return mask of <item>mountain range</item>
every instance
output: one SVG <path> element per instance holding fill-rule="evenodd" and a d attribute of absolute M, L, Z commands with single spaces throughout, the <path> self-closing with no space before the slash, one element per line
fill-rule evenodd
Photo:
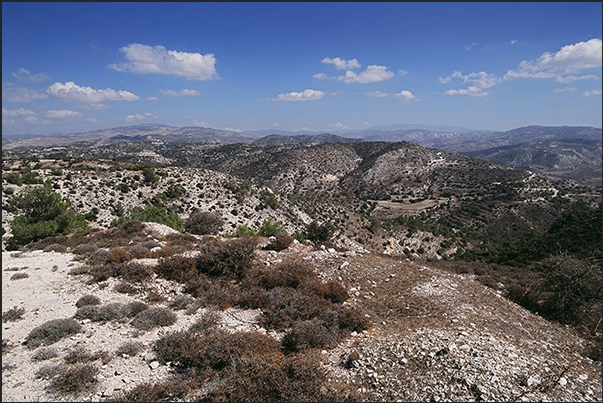
<path fill-rule="evenodd" d="M 487 131 L 445 126 L 405 125 L 394 125 L 354 131 L 340 131 L 336 133 L 304 132 L 291 132 L 270 130 L 252 131 L 245 133 L 201 127 L 175 127 L 157 124 L 143 124 L 79 133 L 23 138 L 2 138 L 3 150 L 71 145 L 90 146 L 100 146 L 126 142 L 156 141 L 165 143 L 246 144 L 268 145 L 310 143 L 347 143 L 367 141 L 390 142 L 408 141 L 423 146 L 489 160 L 514 168 L 527 170 L 546 175 L 575 180 L 585 185 L 601 186 L 602 166 L 602 132 L 601 128 L 578 126 L 528 126 L 506 131 Z"/>

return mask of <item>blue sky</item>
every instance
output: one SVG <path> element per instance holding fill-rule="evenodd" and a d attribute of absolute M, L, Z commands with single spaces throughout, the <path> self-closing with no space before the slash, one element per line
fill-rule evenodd
<path fill-rule="evenodd" d="M 487 3 L 171 3 L 40 3 L 2 2 L 2 135 L 67 133 L 146 123 L 158 123 L 176 126 L 198 126 L 240 131 L 267 129 L 329 131 L 362 129 L 397 123 L 458 126 L 473 129 L 506 130 L 529 125 L 576 125 L 601 127 L 602 115 L 602 2 Z"/>

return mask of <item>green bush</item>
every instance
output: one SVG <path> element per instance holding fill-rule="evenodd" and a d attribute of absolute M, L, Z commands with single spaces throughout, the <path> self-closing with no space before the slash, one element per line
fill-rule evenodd
<path fill-rule="evenodd" d="M 279 233 L 286 232 L 286 230 L 283 225 L 282 221 L 278 220 L 278 221 L 271 218 L 267 218 L 257 230 L 257 236 L 269 237 L 278 235 Z"/>
<path fill-rule="evenodd" d="M 84 231 L 90 229 L 83 215 L 69 209 L 69 203 L 62 201 L 62 197 L 52 189 L 50 183 L 46 182 L 43 186 L 33 187 L 29 186 L 11 199 L 10 204 L 21 213 L 12 220 L 10 224 L 12 235 L 6 241 L 7 250 L 16 250 L 20 246 L 57 234 L 67 234 Z"/>
<path fill-rule="evenodd" d="M 138 220 L 144 222 L 154 222 L 166 225 L 178 231 L 183 231 L 183 220 L 178 214 L 171 212 L 163 205 L 159 205 L 147 204 L 144 208 L 138 207 L 134 207 L 129 210 L 127 214 L 111 222 L 110 227 L 117 227 L 131 220 Z"/>
<path fill-rule="evenodd" d="M 150 168 L 147 167 L 142 169 L 143 178 L 144 182 L 149 184 L 153 184 L 159 181 L 159 177 L 156 175 L 154 170 Z"/>
<path fill-rule="evenodd" d="M 250 228 L 245 224 L 238 224 L 234 232 L 226 235 L 226 236 L 235 238 L 239 238 L 248 236 L 251 237 L 256 235 L 256 231 Z"/>

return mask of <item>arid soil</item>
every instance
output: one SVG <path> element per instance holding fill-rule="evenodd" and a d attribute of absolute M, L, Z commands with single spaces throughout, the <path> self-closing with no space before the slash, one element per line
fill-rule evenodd
<path fill-rule="evenodd" d="M 322 279 L 336 279 L 347 287 L 350 298 L 346 303 L 363 307 L 372 321 L 372 329 L 352 335 L 333 349 L 322 351 L 323 365 L 331 382 L 353 386 L 368 401 L 602 401 L 601 362 L 594 362 L 585 355 L 586 344 L 572 329 L 550 322 L 505 299 L 502 294 L 484 286 L 467 275 L 458 275 L 432 268 L 429 264 L 358 252 L 338 252 L 333 249 L 316 250 L 304 245 L 295 244 L 280 252 L 256 249 L 256 257 L 260 264 L 273 265 L 285 259 L 300 260 L 314 267 Z M 156 361 L 152 347 L 153 341 L 170 331 L 189 327 L 204 310 L 191 314 L 178 310 L 176 324 L 142 332 L 123 322 L 100 323 L 82 320 L 82 331 L 53 343 L 58 355 L 45 360 L 33 359 L 39 349 L 31 349 L 22 344 L 32 329 L 52 319 L 72 318 L 76 311 L 76 302 L 84 295 L 95 295 L 104 303 L 140 301 L 145 296 L 116 293 L 112 287 L 119 281 L 113 278 L 103 282 L 87 284 L 85 275 L 73 276 L 69 271 L 83 264 L 74 254 L 36 250 L 27 252 L 2 252 L 2 301 L 3 313 L 14 307 L 24 308 L 22 319 L 2 323 L 3 350 L 2 401 L 106 401 L 142 382 L 161 380 L 173 369 Z M 62 362 L 65 354 L 76 346 L 83 346 L 92 352 L 107 351 L 112 358 L 101 364 L 95 386 L 77 395 L 56 395 L 47 390 L 48 379 L 36 377 L 42 367 Z M 256 324 L 257 311 L 230 308 L 220 312 L 220 325 L 226 329 L 266 332 Z M 165 306 L 182 292 L 182 286 L 169 281 L 157 279 L 150 288 L 166 298 L 156 306 Z M 114 354 L 122 344 L 134 340 L 143 343 L 142 351 L 133 356 Z M 157 224 L 146 224 L 159 243 L 171 229 Z M 276 339 L 281 335 L 268 331 Z"/>

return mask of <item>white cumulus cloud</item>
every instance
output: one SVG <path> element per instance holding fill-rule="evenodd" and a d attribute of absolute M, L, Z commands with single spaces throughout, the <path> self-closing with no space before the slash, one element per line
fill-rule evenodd
<path fill-rule="evenodd" d="M 187 89 L 183 89 L 179 91 L 169 90 L 160 90 L 161 93 L 165 95 L 174 96 L 176 97 L 181 96 L 195 96 L 199 94 L 199 91 L 195 90 Z"/>
<path fill-rule="evenodd" d="M 535 61 L 522 61 L 517 70 L 509 70 L 504 77 L 505 79 L 518 78 L 556 78 L 561 82 L 568 82 L 567 74 L 574 74 L 582 70 L 594 68 L 600 68 L 602 65 L 602 39 L 595 38 L 588 41 L 565 46 L 555 53 L 545 52 L 540 58 Z M 572 81 L 580 78 L 573 76 Z"/>
<path fill-rule="evenodd" d="M 2 98 L 6 99 L 10 102 L 17 103 L 26 102 L 30 102 L 37 99 L 45 99 L 49 96 L 36 90 L 29 89 L 24 87 L 18 87 L 11 83 L 2 83 Z"/>
<path fill-rule="evenodd" d="M 327 94 L 325 92 L 318 90 L 311 89 L 307 89 L 301 92 L 292 92 L 279 94 L 274 100 L 279 101 L 303 101 L 318 100 L 322 98 Z"/>
<path fill-rule="evenodd" d="M 417 99 L 415 95 L 410 91 L 406 90 L 404 90 L 399 93 L 395 94 L 394 93 L 394 97 L 403 101 L 406 102 L 416 101 Z"/>
<path fill-rule="evenodd" d="M 44 113 L 45 117 L 52 119 L 63 119 L 76 118 L 82 116 L 82 113 L 77 111 L 69 110 L 49 110 Z"/>
<path fill-rule="evenodd" d="M 182 52 L 173 50 L 168 50 L 162 46 L 151 46 L 137 43 L 133 43 L 120 49 L 125 56 L 127 62 L 115 64 L 110 64 L 108 67 L 118 71 L 129 71 L 143 74 L 148 73 L 165 74 L 183 77 L 189 80 L 206 80 L 219 78 L 215 68 L 216 59 L 213 54 L 206 54 Z"/>
<path fill-rule="evenodd" d="M 584 91 L 582 94 L 582 96 L 587 97 L 599 95 L 602 95 L 602 91 L 600 90 L 593 90 L 591 91 Z"/>
<path fill-rule="evenodd" d="M 358 74 L 350 70 L 345 73 L 345 75 L 338 77 L 338 80 L 343 82 L 347 84 L 350 83 L 360 83 L 362 84 L 383 81 L 389 79 L 391 79 L 395 74 L 387 69 L 389 68 L 385 66 L 373 65 L 369 65 L 367 69 L 363 71 Z"/>
<path fill-rule="evenodd" d="M 357 60 L 358 59 L 345 60 L 338 57 L 332 59 L 327 57 L 322 60 L 322 63 L 331 64 L 335 65 L 338 71 L 339 70 L 348 70 L 354 68 L 360 68 L 361 66 Z"/>
<path fill-rule="evenodd" d="M 313 78 L 322 79 L 327 79 L 330 78 L 326 75 L 328 74 L 323 73 L 317 73 L 312 76 Z"/>
<path fill-rule="evenodd" d="M 3 107 L 2 108 L 2 116 L 5 117 L 13 117 L 28 116 L 32 116 L 36 115 L 36 112 L 22 108 L 9 110 Z"/>
<path fill-rule="evenodd" d="M 452 89 L 445 92 L 446 95 L 467 95 L 473 97 L 483 97 L 489 95 L 489 93 L 484 91 L 483 90 L 483 89 L 477 86 L 470 86 L 466 89 L 457 89 L 459 90 Z"/>
<path fill-rule="evenodd" d="M 140 121 L 153 117 L 153 114 L 147 112 L 143 114 L 131 114 L 124 117 L 123 120 L 128 121 L 126 122 Z"/>
<path fill-rule="evenodd" d="M 12 76 L 19 80 L 33 83 L 43 81 L 49 79 L 50 79 L 50 77 L 44 73 L 34 74 L 31 73 L 27 70 L 23 68 L 20 68 L 17 73 L 12 73 Z"/>
<path fill-rule="evenodd" d="M 378 91 L 368 92 L 367 91 L 367 95 L 378 98 L 388 97 L 390 95 L 387 93 L 385 93 L 381 91 L 377 90 Z"/>
<path fill-rule="evenodd" d="M 56 82 L 47 89 L 47 93 L 51 96 L 60 100 L 67 101 L 75 101 L 92 104 L 96 104 L 107 101 L 135 101 L 140 99 L 138 96 L 130 92 L 122 90 L 115 90 L 110 88 L 98 90 L 89 87 L 76 85 L 74 82 L 68 82 L 64 83 Z"/>

